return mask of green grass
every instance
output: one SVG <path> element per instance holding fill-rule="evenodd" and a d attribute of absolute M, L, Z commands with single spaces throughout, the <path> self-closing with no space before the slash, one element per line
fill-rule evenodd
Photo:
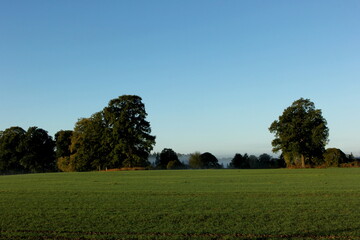
<path fill-rule="evenodd" d="M 237 238 L 270 239 L 284 238 L 313 239 L 360 239 L 360 168 L 356 169 L 309 169 L 289 170 L 285 169 L 267 170 L 186 170 L 70 173 L 34 174 L 6 176 L 0 176 L 0 239 L 233 239 Z"/>

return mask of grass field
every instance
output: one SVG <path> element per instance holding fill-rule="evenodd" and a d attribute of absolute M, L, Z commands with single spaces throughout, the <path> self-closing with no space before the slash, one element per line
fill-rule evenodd
<path fill-rule="evenodd" d="M 360 239 L 360 168 L 355 169 L 305 169 L 289 170 L 285 169 L 267 170 L 187 170 L 100 172 L 78 173 L 61 173 L 0 176 L 0 239 L 239 239 Z"/>

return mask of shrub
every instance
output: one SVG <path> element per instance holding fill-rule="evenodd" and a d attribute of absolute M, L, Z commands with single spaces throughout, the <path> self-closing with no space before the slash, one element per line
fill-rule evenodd
<path fill-rule="evenodd" d="M 341 164 L 348 162 L 348 160 L 345 154 L 340 149 L 334 148 L 329 148 L 325 150 L 324 156 L 325 166 L 330 167 L 336 167 L 340 165 Z"/>

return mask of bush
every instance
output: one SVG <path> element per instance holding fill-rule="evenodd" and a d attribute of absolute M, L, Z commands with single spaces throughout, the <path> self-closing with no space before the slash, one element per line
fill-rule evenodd
<path fill-rule="evenodd" d="M 168 162 L 167 167 L 167 169 L 179 169 L 183 167 L 182 163 L 178 160 L 175 160 Z"/>
<path fill-rule="evenodd" d="M 345 154 L 340 149 L 334 148 L 329 148 L 325 150 L 324 156 L 325 166 L 330 167 L 337 167 L 341 164 L 348 162 L 348 160 Z"/>

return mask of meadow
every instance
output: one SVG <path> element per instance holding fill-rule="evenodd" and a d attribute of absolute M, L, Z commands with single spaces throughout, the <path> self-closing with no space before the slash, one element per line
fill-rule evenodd
<path fill-rule="evenodd" d="M 55 173 L 0 176 L 0 239 L 224 239 L 360 239 L 360 168 L 332 168 L 324 169 L 211 170 L 167 170 L 71 173 Z"/>

